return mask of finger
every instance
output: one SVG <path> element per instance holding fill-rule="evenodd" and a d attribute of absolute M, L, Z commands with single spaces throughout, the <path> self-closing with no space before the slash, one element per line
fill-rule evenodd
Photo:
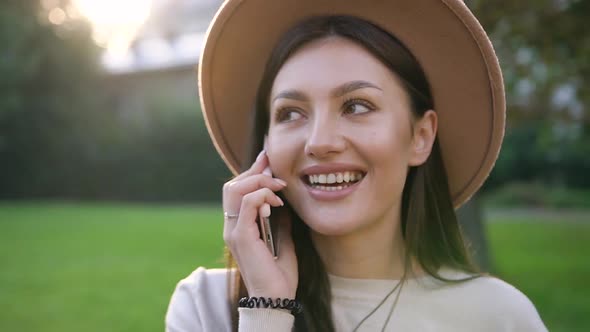
<path fill-rule="evenodd" d="M 224 216 L 224 217 L 223 238 L 225 243 L 229 245 L 231 241 L 231 235 L 237 223 L 237 217 L 228 218 Z"/>
<path fill-rule="evenodd" d="M 228 238 L 236 225 L 239 217 L 239 212 L 233 212 L 233 210 L 225 210 L 223 218 L 224 218 L 223 237 L 225 242 L 226 241 L 227 243 L 227 236 Z"/>
<path fill-rule="evenodd" d="M 263 206 L 259 209 L 259 215 L 264 218 L 266 218 L 270 217 L 271 212 L 270 209 L 270 205 L 266 204 L 261 205 Z M 272 178 L 272 172 L 269 166 L 267 166 L 262 172 L 263 175 L 267 176 Z"/>
<path fill-rule="evenodd" d="M 243 179 L 239 181 L 234 181 L 225 185 L 223 193 L 223 207 L 225 212 L 232 213 L 238 213 L 240 210 L 241 201 L 243 196 L 247 194 L 263 188 L 268 188 L 274 191 L 280 191 L 286 186 L 286 182 L 280 179 L 268 177 L 267 175 L 258 174 Z"/>
<path fill-rule="evenodd" d="M 259 216 L 263 218 L 267 218 L 270 217 L 271 213 L 270 206 L 268 203 L 264 203 L 259 209 Z"/>
<path fill-rule="evenodd" d="M 254 162 L 249 169 L 240 174 L 233 179 L 235 180 L 239 180 L 252 175 L 256 174 L 260 174 L 268 165 L 268 159 L 265 150 L 262 150 L 259 154 Z"/>
<path fill-rule="evenodd" d="M 283 201 L 272 191 L 267 188 L 263 188 L 244 196 L 240 209 L 240 214 L 236 225 L 233 231 L 235 235 L 235 240 L 242 241 L 242 240 L 251 241 L 253 237 L 259 239 L 260 235 L 258 230 L 258 226 L 256 222 L 259 210 L 263 204 L 267 203 L 268 205 L 277 207 L 284 205 Z"/>
<path fill-rule="evenodd" d="M 264 187 L 268 188 L 274 191 L 278 191 L 284 188 L 288 184 L 283 180 L 278 178 L 274 178 L 261 174 L 256 174 L 244 178 L 240 180 L 233 180 L 226 184 L 224 189 L 226 196 L 232 196 L 237 195 L 242 196 L 246 194 L 254 191 Z"/>

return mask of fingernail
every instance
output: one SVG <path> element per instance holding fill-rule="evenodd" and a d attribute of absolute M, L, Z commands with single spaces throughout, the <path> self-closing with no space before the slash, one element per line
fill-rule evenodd
<path fill-rule="evenodd" d="M 262 218 L 268 218 L 270 215 L 271 214 L 270 207 L 268 204 L 264 204 L 260 211 L 260 214 Z"/>
<path fill-rule="evenodd" d="M 262 150 L 259 154 L 256 159 L 256 161 L 258 161 L 263 158 L 264 154 L 265 154 L 265 150 Z"/>
<path fill-rule="evenodd" d="M 276 197 L 279 199 L 281 207 L 282 206 L 284 206 L 284 203 L 282 199 L 278 196 Z"/>
<path fill-rule="evenodd" d="M 274 178 L 275 181 L 284 186 L 288 185 L 287 184 L 284 180 L 278 178 Z"/>

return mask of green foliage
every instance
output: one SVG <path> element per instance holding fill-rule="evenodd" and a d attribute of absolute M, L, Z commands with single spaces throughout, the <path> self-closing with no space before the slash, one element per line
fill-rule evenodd
<path fill-rule="evenodd" d="M 223 266 L 222 213 L 219 207 L 75 204 L 5 203 L 0 205 L 0 306 L 0 331 L 162 331 L 165 312 L 176 283 L 198 266 L 219 267 Z M 590 224 L 568 220 L 567 216 L 556 216 L 548 222 L 540 223 L 532 217 L 522 216 L 494 218 L 487 224 L 492 254 L 498 275 L 524 292 L 536 306 L 550 331 L 563 332 L 586 331 L 590 329 L 590 318 L 587 313 L 590 290 L 587 282 L 590 270 L 586 254 L 590 249 Z"/>
<path fill-rule="evenodd" d="M 68 154 L 71 145 L 77 142 L 75 117 L 77 112 L 87 112 L 93 109 L 95 99 L 93 95 L 98 71 L 96 47 L 91 43 L 89 27 L 82 22 L 74 21 L 59 27 L 44 23 L 38 18 L 42 15 L 38 1 L 6 1 L 0 4 L 0 42 L 3 46 L 0 61 L 0 197 L 23 194 L 44 195 L 51 186 L 59 186 L 54 179 L 62 172 L 67 172 Z"/>
<path fill-rule="evenodd" d="M 590 163 L 590 115 L 587 110 L 590 103 L 590 30 L 587 20 L 590 15 L 590 2 L 581 0 L 523 0 L 519 1 L 503 0 L 488 1 L 484 0 L 467 0 L 467 4 L 474 12 L 490 35 L 500 61 L 505 80 L 508 112 L 508 122 L 506 139 L 495 170 L 491 175 L 487 188 L 511 181 L 538 181 L 552 185 L 556 184 L 581 188 L 590 188 L 590 177 L 586 176 Z"/>
<path fill-rule="evenodd" d="M 82 169 L 87 170 L 76 178 L 76 182 L 71 183 L 72 197 L 115 200 L 172 201 L 220 201 L 222 184 L 229 179 L 230 174 L 215 151 L 197 107 L 191 104 L 181 104 L 162 100 L 154 102 L 145 109 L 129 114 L 123 121 L 117 113 L 101 113 L 100 126 L 91 125 L 87 134 L 92 141 L 87 148 L 86 163 Z"/>
<path fill-rule="evenodd" d="M 99 70 L 98 49 L 92 42 L 88 26 L 83 22 L 71 20 L 59 26 L 51 25 L 38 18 L 46 15 L 35 1 L 0 3 L 0 43 L 4 45 L 0 62 L 0 199 L 33 198 L 64 198 L 150 201 L 155 200 L 208 201 L 219 200 L 221 196 L 221 184 L 228 179 L 229 173 L 215 152 L 199 113 L 196 100 L 176 100 L 166 94 L 167 90 L 144 94 L 150 96 L 143 109 L 111 109 L 112 96 L 108 89 L 111 81 L 106 74 Z"/>
<path fill-rule="evenodd" d="M 576 189 L 560 186 L 549 186 L 538 182 L 536 183 L 515 182 L 507 184 L 489 192 L 484 195 L 484 200 L 487 205 L 498 207 L 528 207 L 552 209 L 590 209 L 590 189 Z"/>
<path fill-rule="evenodd" d="M 581 118 L 571 114 L 571 105 L 560 107 L 551 104 L 554 91 L 564 84 L 572 84 L 575 88 L 575 97 L 582 101 L 583 106 L 590 104 L 590 38 L 590 26 L 586 23 L 590 13 L 590 2 L 582 0 L 522 0 L 518 1 L 502 0 L 489 1 L 481 0 L 467 0 L 468 4 L 490 34 L 501 63 L 507 87 L 509 114 L 513 121 L 517 119 L 567 119 L 576 121 Z M 532 90 L 528 96 L 523 96 L 518 90 L 518 84 L 524 80 L 530 80 Z M 587 110 L 582 109 L 582 117 L 589 121 Z"/>
<path fill-rule="evenodd" d="M 172 87 L 142 92 L 148 97 L 137 110 L 115 107 L 109 84 L 119 79 L 101 72 L 97 61 L 99 50 L 92 42 L 88 24 L 71 19 L 58 26 L 47 23 L 38 0 L 0 1 L 0 195 L 0 199 L 55 198 L 161 201 L 214 201 L 220 198 L 221 185 L 230 175 L 213 148 L 200 115 L 196 98 L 178 101 Z M 590 188 L 590 177 L 585 175 L 590 167 L 590 123 L 587 116 L 587 106 L 590 102 L 590 33 L 585 19 L 590 16 L 590 2 L 573 0 L 553 1 L 467 0 L 468 4 L 490 34 L 499 56 L 506 83 L 508 106 L 508 124 L 505 141 L 498 162 L 486 185 L 488 191 L 514 181 L 538 182 L 548 186 Z M 574 89 L 566 103 L 557 105 L 553 101 L 554 93 L 565 86 Z M 124 90 L 117 98 L 136 98 L 132 87 L 121 85 Z M 157 81 L 157 73 L 144 79 Z M 67 6 L 68 0 L 59 0 L 60 6 Z"/>
<path fill-rule="evenodd" d="M 584 134 L 574 139 L 553 134 L 557 127 L 553 124 L 544 120 L 531 120 L 514 127 L 508 128 L 504 140 L 503 146 L 496 164 L 485 186 L 486 189 L 492 189 L 500 185 L 513 182 L 539 182 L 544 184 L 548 187 L 590 188 L 590 178 L 587 174 L 590 167 L 590 135 Z M 590 133 L 590 124 L 579 124 L 578 128 Z M 586 203 L 590 206 L 590 200 Z"/>

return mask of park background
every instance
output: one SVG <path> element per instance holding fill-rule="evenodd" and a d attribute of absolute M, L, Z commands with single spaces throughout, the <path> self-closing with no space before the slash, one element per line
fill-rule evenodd
<path fill-rule="evenodd" d="M 220 204 L 221 186 L 230 176 L 211 144 L 200 112 L 196 81 L 196 67 L 204 33 L 221 1 L 215 0 L 5 0 L 0 3 L 0 331 L 162 331 L 166 306 L 177 282 L 198 266 L 219 267 L 223 265 L 222 221 Z M 590 104 L 590 0 L 472 0 L 466 2 L 489 33 L 497 51 L 504 74 L 508 106 L 506 138 L 496 166 L 480 194 L 458 212 L 480 266 L 516 286 L 533 301 L 550 331 L 590 331 L 590 125 L 588 108 Z"/>

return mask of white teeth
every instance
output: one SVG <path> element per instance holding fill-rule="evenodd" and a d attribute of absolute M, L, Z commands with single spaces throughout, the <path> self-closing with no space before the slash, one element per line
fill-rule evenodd
<path fill-rule="evenodd" d="M 363 178 L 363 174 L 360 172 L 350 172 L 342 172 L 323 174 L 318 174 L 308 175 L 308 179 L 311 184 L 323 184 L 348 183 L 361 180 Z"/>
<path fill-rule="evenodd" d="M 331 173 L 327 175 L 327 182 L 328 184 L 332 184 L 336 182 L 336 178 L 335 174 Z"/>
<path fill-rule="evenodd" d="M 313 185 L 311 186 L 315 189 L 318 189 L 324 191 L 337 191 L 342 190 L 350 186 L 350 184 L 345 184 L 341 186 L 327 186 L 317 185 Z"/>

